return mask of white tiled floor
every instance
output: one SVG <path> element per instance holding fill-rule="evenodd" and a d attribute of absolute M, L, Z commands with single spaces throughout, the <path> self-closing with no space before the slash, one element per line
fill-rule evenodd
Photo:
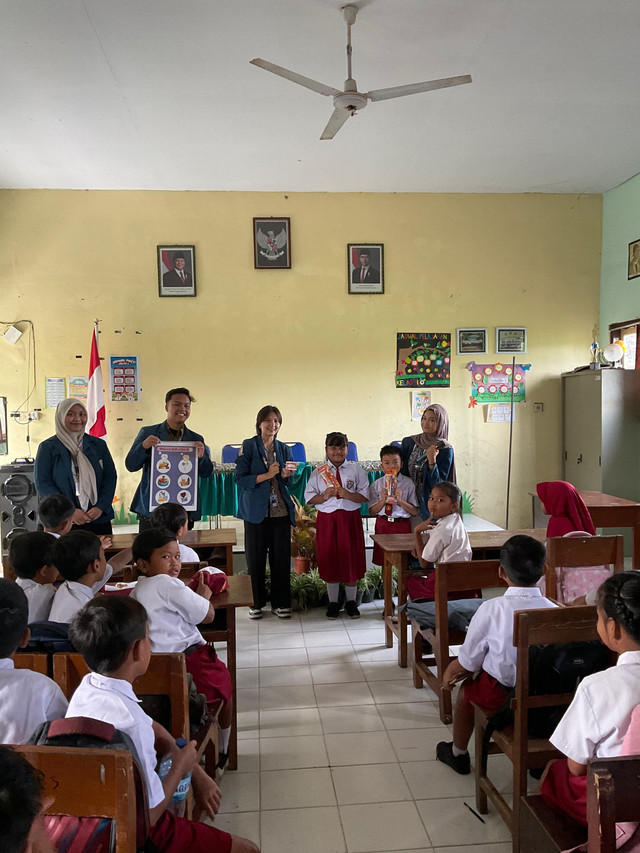
<path fill-rule="evenodd" d="M 396 648 L 385 650 L 379 602 L 361 607 L 362 618 L 356 622 L 343 616 L 331 624 L 318 609 L 285 621 L 268 614 L 260 621 L 250 621 L 245 612 L 238 612 L 238 670 L 239 770 L 226 773 L 221 782 L 223 804 L 215 825 L 256 841 L 264 853 L 374 853 L 408 853 L 508 853 L 511 849 L 509 832 L 493 808 L 481 823 L 463 803 L 475 806 L 472 777 L 460 777 L 434 759 L 435 743 L 452 738 L 449 730 L 440 723 L 432 692 L 413 688 L 410 669 L 400 670 L 396 663 Z M 498 766 L 499 789 L 510 791 L 509 767 Z"/>

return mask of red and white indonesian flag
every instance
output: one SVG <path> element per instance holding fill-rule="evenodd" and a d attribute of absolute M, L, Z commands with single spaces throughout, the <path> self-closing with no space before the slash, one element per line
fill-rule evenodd
<path fill-rule="evenodd" d="M 94 331 L 92 337 L 89 367 L 87 406 L 88 418 L 87 428 L 90 434 L 97 437 L 101 437 L 106 439 L 105 408 L 101 366 L 98 348 L 98 323 L 94 320 Z"/>

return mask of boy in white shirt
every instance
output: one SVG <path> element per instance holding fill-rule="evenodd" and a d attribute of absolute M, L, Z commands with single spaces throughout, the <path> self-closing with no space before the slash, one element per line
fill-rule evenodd
<path fill-rule="evenodd" d="M 173 533 L 178 543 L 181 561 L 183 563 L 198 563 L 200 558 L 197 552 L 188 546 L 181 543 L 180 540 L 184 537 L 188 530 L 188 515 L 185 509 L 179 504 L 170 502 L 157 507 L 151 514 L 149 519 L 153 527 L 164 528 Z"/>
<path fill-rule="evenodd" d="M 28 603 L 24 592 L 15 583 L 0 578 L 0 743 L 25 744 L 41 722 L 63 718 L 68 704 L 58 685 L 46 676 L 27 669 L 15 669 L 13 658 L 18 649 L 26 646 L 30 637 L 28 625 Z"/>
<path fill-rule="evenodd" d="M 219 737 L 220 756 L 218 768 L 222 771 L 227 763 L 231 729 L 232 685 L 229 672 L 224 662 L 219 659 L 212 645 L 206 642 L 196 626 L 213 621 L 215 612 L 210 600 L 213 592 L 202 573 L 198 576 L 198 585 L 195 591 L 186 586 L 178 577 L 181 566 L 178 544 L 173 533 L 166 529 L 152 527 L 138 534 L 133 544 L 132 553 L 138 569 L 142 574 L 130 596 L 145 606 L 148 617 L 151 646 L 154 652 L 184 653 L 186 668 L 191 675 L 198 691 L 204 694 L 208 703 L 223 702 L 218 718 L 220 728 Z"/>
<path fill-rule="evenodd" d="M 56 593 L 49 616 L 51 622 L 69 623 L 77 612 L 102 589 L 111 576 L 113 570 L 106 562 L 103 546 L 98 536 L 88 531 L 77 530 L 59 538 L 54 544 L 51 558 L 53 563 L 65 580 Z"/>
<path fill-rule="evenodd" d="M 66 535 L 71 531 L 73 524 L 72 518 L 76 508 L 73 502 L 67 496 L 60 494 L 54 494 L 46 497 L 40 502 L 38 509 L 39 518 L 44 528 L 45 532 L 56 538 Z"/>
<path fill-rule="evenodd" d="M 144 713 L 132 688 L 133 682 L 147 670 L 152 652 L 145 608 L 130 596 L 101 596 L 87 604 L 75 617 L 70 627 L 70 636 L 74 645 L 82 654 L 91 670 L 74 693 L 66 717 L 83 716 L 107 722 L 129 735 L 135 745 L 146 784 L 151 828 L 148 837 L 159 853 L 257 853 L 257 847 L 249 840 L 234 836 L 208 825 L 176 816 L 166 809 L 180 780 L 187 772 L 191 772 L 194 797 L 212 819 L 219 809 L 220 790 L 197 763 L 194 740 L 180 750 L 169 733 Z M 155 769 L 159 758 L 171 754 L 172 767 L 162 782 Z"/>
<path fill-rule="evenodd" d="M 16 583 L 25 592 L 29 608 L 28 623 L 48 620 L 52 603 L 56 590 L 53 584 L 59 574 L 51 562 L 51 554 L 54 542 L 49 534 L 41 532 L 26 532 L 11 540 L 9 551 L 9 563 L 17 576 Z"/>
<path fill-rule="evenodd" d="M 380 451 L 380 458 L 384 476 L 370 484 L 368 494 L 369 511 L 371 515 L 376 515 L 375 534 L 398 534 L 411 532 L 411 518 L 419 514 L 417 497 L 414 483 L 410 478 L 399 473 L 402 466 L 400 449 L 392 445 L 384 445 Z M 382 566 L 384 561 L 384 553 L 378 544 L 374 544 L 372 560 L 373 564 Z M 395 481 L 394 494 L 389 494 L 387 487 L 389 480 Z"/>
<path fill-rule="evenodd" d="M 513 615 L 516 610 L 539 609 L 557 606 L 543 596 L 536 585 L 543 573 L 546 554 L 545 546 L 531 537 L 524 535 L 515 535 L 506 542 L 500 553 L 500 576 L 506 581 L 508 588 L 503 596 L 485 601 L 471 620 L 464 643 L 460 649 L 458 658 L 450 663 L 443 676 L 443 689 L 452 689 L 458 681 L 464 680 L 457 697 L 454 716 L 453 742 L 441 742 L 437 744 L 436 757 L 460 774 L 469 774 L 470 762 L 467 746 L 474 729 L 474 702 L 491 714 L 499 710 L 516 680 L 516 649 L 513 644 Z"/>

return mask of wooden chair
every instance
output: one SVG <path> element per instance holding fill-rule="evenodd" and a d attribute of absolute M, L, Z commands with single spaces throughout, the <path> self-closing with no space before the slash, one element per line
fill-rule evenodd
<path fill-rule="evenodd" d="M 14 656 L 14 669 L 28 669 L 41 674 L 52 677 L 52 656 L 46 653 L 35 653 L 18 651 Z"/>
<path fill-rule="evenodd" d="M 134 763 L 130 752 L 123 750 L 70 748 L 47 746 L 22 745 L 13 747 L 25 756 L 29 763 L 44 775 L 44 799 L 53 798 L 53 802 L 47 809 L 47 814 L 56 815 L 66 814 L 81 817 L 104 817 L 113 819 L 115 826 L 115 853 L 134 853 L 138 848 L 136 841 L 136 791 L 134 777 Z"/>
<path fill-rule="evenodd" d="M 624 540 L 622 536 L 554 537 L 547 540 L 547 553 L 545 569 L 545 576 L 547 595 L 554 600 L 557 596 L 557 568 L 590 567 L 610 567 L 611 572 L 621 572 L 624 568 Z"/>
<path fill-rule="evenodd" d="M 520 829 L 520 853 L 556 853 L 587 841 L 587 853 L 613 853 L 616 849 L 616 823 L 639 820 L 640 816 L 638 805 L 640 798 L 640 756 L 594 759 L 589 762 L 587 782 L 587 830 L 569 825 L 566 819 L 546 805 L 540 795 L 522 797 Z"/>
<path fill-rule="evenodd" d="M 480 588 L 506 587 L 506 583 L 498 576 L 499 560 L 484 560 L 441 563 L 435 565 L 435 628 L 421 629 L 417 622 L 412 622 L 413 644 L 413 682 L 415 687 L 420 689 L 425 681 L 438 698 L 441 721 L 446 724 L 452 723 L 452 690 L 442 688 L 442 677 L 453 657 L 450 652 L 450 646 L 463 644 L 466 633 L 449 629 L 447 604 L 449 594 L 453 592 L 463 592 Z M 432 653 L 424 655 L 424 640 L 431 645 Z"/>
<path fill-rule="evenodd" d="M 599 639 L 596 628 L 597 616 L 595 607 L 583 606 L 579 607 L 517 611 L 514 615 L 514 644 L 517 648 L 517 667 L 515 695 L 512 705 L 514 712 L 514 725 L 493 733 L 488 754 L 505 753 L 513 763 L 513 809 L 487 776 L 487 753 L 482 749 L 489 718 L 481 708 L 475 707 L 475 762 L 476 806 L 481 815 L 488 812 L 487 797 L 491 800 L 512 833 L 514 853 L 518 853 L 521 798 L 527 794 L 527 773 L 530 768 L 542 768 L 550 760 L 561 755 L 547 739 L 528 738 L 528 713 L 530 709 L 564 705 L 568 706 L 573 698 L 573 693 L 529 695 L 529 651 L 532 646 L 591 641 Z"/>

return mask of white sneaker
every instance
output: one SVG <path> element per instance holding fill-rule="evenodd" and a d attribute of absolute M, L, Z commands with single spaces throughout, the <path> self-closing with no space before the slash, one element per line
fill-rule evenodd
<path fill-rule="evenodd" d="M 292 613 L 291 608 L 272 608 L 272 612 L 279 618 L 291 618 Z"/>
<path fill-rule="evenodd" d="M 249 618 L 253 620 L 261 619 L 263 615 L 262 608 L 249 608 Z"/>

